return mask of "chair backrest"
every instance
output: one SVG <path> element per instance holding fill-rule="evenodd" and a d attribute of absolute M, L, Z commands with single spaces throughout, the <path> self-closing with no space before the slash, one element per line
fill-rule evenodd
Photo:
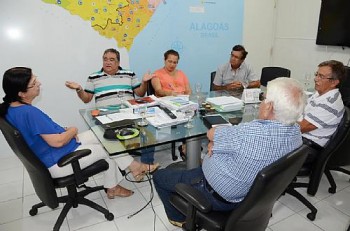
<path fill-rule="evenodd" d="M 266 87 L 268 82 L 276 78 L 281 77 L 290 77 L 291 73 L 292 72 L 288 69 L 281 67 L 263 67 L 262 69 L 260 81 L 261 85 L 265 86 Z"/>
<path fill-rule="evenodd" d="M 344 105 L 350 107 L 350 67 L 346 66 L 345 65 L 346 71 L 346 75 L 345 79 L 342 83 L 339 89 L 342 96 L 342 101 L 343 99 Z"/>
<path fill-rule="evenodd" d="M 216 71 L 212 71 L 214 72 L 211 72 L 210 79 L 210 91 L 213 91 L 213 83 L 216 73 Z"/>
<path fill-rule="evenodd" d="M 226 223 L 225 230 L 237 230 L 264 231 L 268 224 L 275 202 L 284 191 L 294 178 L 304 162 L 307 156 L 307 147 L 304 145 L 283 157 L 261 170 L 257 175 L 246 197 L 241 203 L 231 214 Z"/>
<path fill-rule="evenodd" d="M 331 156 L 339 151 L 344 149 L 349 144 L 346 142 L 348 134 L 350 127 L 350 109 L 347 107 L 345 107 L 344 115 L 336 131 L 326 145 L 323 151 L 321 151 L 312 167 L 308 189 L 308 194 L 315 195 L 318 189 L 319 184 L 322 176 L 324 172 L 326 164 L 327 164 Z"/>
<path fill-rule="evenodd" d="M 58 201 L 56 192 L 53 180 L 47 168 L 36 156 L 27 145 L 27 144 L 18 130 L 14 128 L 11 124 L 7 122 L 4 118 L 0 117 L 0 128 L 6 140 L 11 148 L 17 156 L 21 161 L 28 172 L 36 193 L 40 200 L 52 209 L 58 207 Z"/>
<path fill-rule="evenodd" d="M 155 93 L 155 91 L 151 82 L 151 81 L 152 80 L 148 81 L 147 86 L 147 94 L 148 96 L 156 94 Z"/>
<path fill-rule="evenodd" d="M 339 126 L 337 136 L 339 136 L 339 143 L 335 146 L 334 150 L 327 163 L 327 166 L 332 167 L 337 167 L 350 165 L 350 113 L 350 109 L 347 107 L 345 107 L 345 112 L 343 117 L 342 122 Z"/>

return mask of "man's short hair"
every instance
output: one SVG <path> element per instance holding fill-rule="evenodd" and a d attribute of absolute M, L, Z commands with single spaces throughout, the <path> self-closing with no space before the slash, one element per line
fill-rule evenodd
<path fill-rule="evenodd" d="M 342 62 L 335 60 L 328 60 L 330 61 L 325 61 L 320 63 L 318 66 L 318 67 L 322 67 L 327 66 L 331 68 L 332 72 L 332 73 L 331 77 L 334 79 L 339 80 L 339 84 L 337 86 L 338 88 L 345 79 L 346 77 L 346 69 Z"/>
<path fill-rule="evenodd" d="M 246 57 L 248 53 L 245 49 L 244 46 L 240 45 L 235 45 L 232 49 L 232 51 L 240 51 L 242 55 L 242 56 L 241 60 L 245 60 Z"/>
<path fill-rule="evenodd" d="M 297 80 L 285 77 L 281 77 L 268 82 L 267 87 L 267 91 L 266 100 L 273 103 L 274 115 L 276 120 L 284 124 L 292 124 L 296 123 L 298 119 L 302 116 L 303 111 L 306 104 L 306 96 L 304 92 L 303 87 Z"/>
<path fill-rule="evenodd" d="M 118 62 L 120 62 L 120 54 L 118 50 L 117 52 L 117 50 L 113 48 L 108 48 L 110 49 L 106 49 L 103 54 L 103 56 L 107 53 L 112 53 L 116 54 L 116 59 L 117 57 Z"/>

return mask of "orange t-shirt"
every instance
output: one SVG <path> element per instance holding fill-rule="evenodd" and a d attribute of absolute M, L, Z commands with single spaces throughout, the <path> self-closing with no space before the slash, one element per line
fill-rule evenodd
<path fill-rule="evenodd" d="M 158 69 L 160 70 L 155 71 L 155 78 L 159 78 L 161 86 L 163 90 L 169 91 L 173 91 L 179 94 L 184 94 L 186 87 L 189 83 L 187 76 L 181 70 L 177 70 L 175 76 L 171 76 L 164 68 Z"/>

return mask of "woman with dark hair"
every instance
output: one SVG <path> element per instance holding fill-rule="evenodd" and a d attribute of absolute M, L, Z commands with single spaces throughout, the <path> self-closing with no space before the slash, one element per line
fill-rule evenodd
<path fill-rule="evenodd" d="M 180 70 L 176 69 L 178 62 L 180 57 L 178 52 L 174 50 L 169 50 L 164 53 L 164 67 L 154 72 L 154 76 L 151 81 L 153 87 L 155 91 L 155 95 L 159 97 L 165 96 L 178 95 L 191 95 L 191 89 L 189 81 L 186 75 Z"/>
<path fill-rule="evenodd" d="M 8 70 L 4 73 L 3 80 L 3 89 L 5 93 L 4 101 L 0 106 L 0 116 L 5 118 L 10 123 L 20 131 L 29 147 L 34 153 L 48 169 L 53 178 L 57 178 L 73 174 L 71 166 L 58 167 L 57 163 L 61 158 L 76 150 L 83 149 L 90 149 L 93 153 L 79 160 L 82 169 L 90 165 L 100 159 L 105 159 L 109 165 L 109 169 L 105 171 L 104 178 L 104 185 L 108 198 L 112 200 L 115 196 L 126 197 L 131 196 L 134 192 L 119 185 L 122 176 L 114 160 L 110 159 L 98 141 L 83 133 L 79 134 L 77 127 L 63 127 L 54 122 L 51 118 L 39 109 L 31 105 L 33 101 L 40 93 L 40 88 L 41 84 L 30 68 L 22 67 L 16 67 Z M 132 160 L 129 166 L 126 166 L 123 170 L 128 167 L 135 179 L 140 180 L 146 172 L 151 172 L 157 169 L 158 165 L 148 165 Z"/>

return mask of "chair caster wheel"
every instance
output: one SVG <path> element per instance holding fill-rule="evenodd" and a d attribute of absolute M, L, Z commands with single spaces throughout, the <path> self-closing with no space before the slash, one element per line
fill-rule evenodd
<path fill-rule="evenodd" d="M 33 216 L 34 216 L 38 213 L 38 209 L 36 208 L 32 208 L 29 212 L 30 215 Z"/>
<path fill-rule="evenodd" d="M 105 215 L 105 217 L 108 221 L 112 221 L 114 219 L 114 215 L 111 213 L 109 213 Z"/>
<path fill-rule="evenodd" d="M 316 214 L 312 213 L 308 213 L 307 216 L 308 219 L 312 221 L 314 221 L 316 216 Z"/>
<path fill-rule="evenodd" d="M 329 187 L 328 192 L 333 194 L 336 193 L 336 188 L 330 188 Z"/>

